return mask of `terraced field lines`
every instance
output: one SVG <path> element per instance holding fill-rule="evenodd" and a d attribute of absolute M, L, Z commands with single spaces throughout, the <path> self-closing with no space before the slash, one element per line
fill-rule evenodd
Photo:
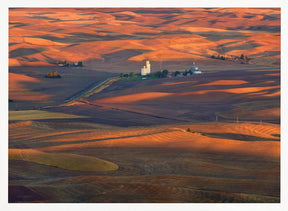
<path fill-rule="evenodd" d="M 246 124 L 242 125 L 239 125 L 237 128 L 237 129 L 239 132 L 244 131 L 249 134 L 251 135 L 263 137 L 272 138 L 274 137 L 270 135 L 273 134 L 280 134 L 280 128 L 277 128 L 279 129 L 270 126 L 270 127 L 265 125 L 261 125 L 251 124 L 247 125 Z"/>

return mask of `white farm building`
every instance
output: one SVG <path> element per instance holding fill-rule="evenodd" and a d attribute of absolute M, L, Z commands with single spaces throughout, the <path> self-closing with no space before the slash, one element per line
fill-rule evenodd
<path fill-rule="evenodd" d="M 145 76 L 149 74 L 150 74 L 151 70 L 150 67 L 150 63 L 147 59 L 146 63 L 146 67 L 145 65 L 142 69 L 141 67 L 141 76 Z"/>
<path fill-rule="evenodd" d="M 193 74 L 202 74 L 202 71 L 200 70 L 199 69 L 195 64 L 195 62 L 193 62 L 193 66 L 191 67 L 190 67 L 189 71 Z"/>

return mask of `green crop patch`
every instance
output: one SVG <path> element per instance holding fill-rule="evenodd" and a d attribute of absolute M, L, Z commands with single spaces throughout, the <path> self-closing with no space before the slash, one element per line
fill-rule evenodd
<path fill-rule="evenodd" d="M 111 162 L 94 157 L 73 154 L 63 153 L 48 153 L 33 149 L 9 149 L 9 160 L 20 160 L 32 162 L 45 165 L 71 170 L 84 171 L 113 171 L 118 169 L 118 165 Z"/>
<path fill-rule="evenodd" d="M 9 120 L 17 121 L 18 120 L 30 120 L 49 119 L 54 119 L 79 118 L 86 118 L 85 116 L 81 116 L 75 115 L 67 114 L 56 112 L 52 112 L 37 110 L 23 110 L 21 111 L 9 111 Z"/>

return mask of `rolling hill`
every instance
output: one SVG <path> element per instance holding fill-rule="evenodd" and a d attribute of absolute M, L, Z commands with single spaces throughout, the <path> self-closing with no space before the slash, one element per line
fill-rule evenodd
<path fill-rule="evenodd" d="M 37 8 L 37 12 L 34 8 L 10 8 L 9 13 L 9 66 L 41 66 L 54 65 L 58 60 L 83 61 L 91 68 L 96 61 L 111 63 L 111 56 L 123 62 L 140 62 L 146 59 L 153 61 L 199 61 L 213 62 L 210 55 L 239 55 L 244 54 L 252 58 L 251 64 L 276 66 L 280 65 L 280 9 L 274 8 L 259 9 L 239 8 L 208 8 L 204 9 L 198 8 L 85 8 L 81 9 L 71 8 Z M 107 55 L 111 55 L 108 60 Z"/>

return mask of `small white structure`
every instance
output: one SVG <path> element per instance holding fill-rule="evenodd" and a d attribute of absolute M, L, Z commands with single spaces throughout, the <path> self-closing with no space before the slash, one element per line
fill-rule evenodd
<path fill-rule="evenodd" d="M 150 74 L 151 70 L 150 67 L 150 63 L 147 59 L 146 63 L 146 67 L 145 65 L 142 69 L 141 67 L 141 76 L 145 76 L 149 74 Z"/>
<path fill-rule="evenodd" d="M 195 64 L 195 62 L 193 62 L 193 66 L 188 70 L 193 74 L 202 74 L 202 70 L 201 72 L 199 69 Z"/>

